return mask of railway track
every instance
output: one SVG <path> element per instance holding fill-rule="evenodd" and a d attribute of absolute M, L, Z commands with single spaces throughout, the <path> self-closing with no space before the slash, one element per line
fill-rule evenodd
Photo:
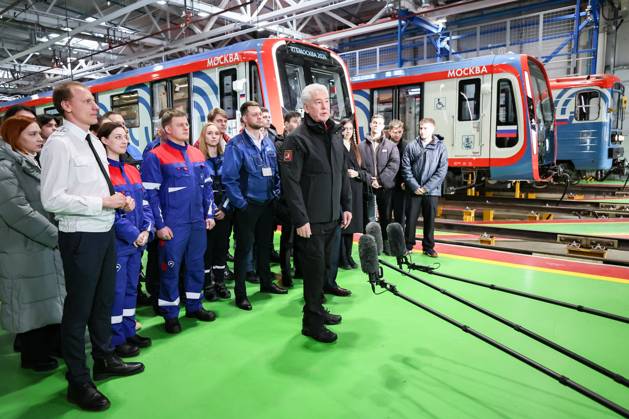
<path fill-rule="evenodd" d="M 519 199 L 503 197 L 470 197 L 464 196 L 450 195 L 442 197 L 439 204 L 446 208 L 450 207 L 461 208 L 480 208 L 514 210 L 524 212 L 570 214 L 581 217 L 585 216 L 598 218 L 629 217 L 629 203 L 607 203 L 566 200 L 562 201 L 547 199 Z"/>

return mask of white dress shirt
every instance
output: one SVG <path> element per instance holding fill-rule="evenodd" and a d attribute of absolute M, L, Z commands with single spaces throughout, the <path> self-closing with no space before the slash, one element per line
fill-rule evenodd
<path fill-rule="evenodd" d="M 114 209 L 102 208 L 102 198 L 110 195 L 107 183 L 87 142 L 86 137 L 88 133 L 65 119 L 63 125 L 49 137 L 42 150 L 40 159 L 42 168 L 41 181 L 41 197 L 44 208 L 54 214 L 59 223 L 59 230 L 63 232 L 105 232 L 111 230 L 114 220 Z M 98 139 L 90 135 L 92 142 L 106 171 L 108 166 L 105 148 Z"/>

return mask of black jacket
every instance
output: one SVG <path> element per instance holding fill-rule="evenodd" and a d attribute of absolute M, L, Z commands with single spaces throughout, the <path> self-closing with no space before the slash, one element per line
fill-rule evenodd
<path fill-rule="evenodd" d="M 285 138 L 281 160 L 281 172 L 284 196 L 289 207 L 293 223 L 297 228 L 307 224 L 326 223 L 339 220 L 343 211 L 351 211 L 352 203 L 351 192 L 343 144 L 338 131 L 338 126 L 330 118 L 325 124 L 315 122 L 306 114 L 302 124 Z"/>
<path fill-rule="evenodd" d="M 372 144 L 373 142 L 369 136 L 366 136 L 363 142 L 359 143 L 359 149 L 366 169 L 373 177 L 375 173 L 380 185 L 386 189 L 392 189 L 395 185 L 395 179 L 400 166 L 400 157 L 398 149 L 395 143 L 390 140 L 385 138 L 376 146 L 375 157 Z"/>

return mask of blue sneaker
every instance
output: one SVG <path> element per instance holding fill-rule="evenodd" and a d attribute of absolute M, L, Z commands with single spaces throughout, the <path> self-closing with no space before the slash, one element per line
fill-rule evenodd
<path fill-rule="evenodd" d="M 433 249 L 425 249 L 423 252 L 424 255 L 435 258 L 439 257 L 438 253 Z"/>

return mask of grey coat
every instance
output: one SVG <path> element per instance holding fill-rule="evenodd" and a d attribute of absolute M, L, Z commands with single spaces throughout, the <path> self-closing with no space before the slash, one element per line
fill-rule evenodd
<path fill-rule="evenodd" d="M 433 196 L 441 196 L 441 187 L 445 179 L 448 169 L 448 158 L 446 146 L 439 136 L 433 135 L 433 140 L 424 147 L 419 138 L 408 144 L 402 157 L 401 168 L 402 176 L 410 193 L 421 187 L 426 188 L 426 195 Z"/>
<path fill-rule="evenodd" d="M 65 295 L 65 287 L 62 262 L 57 246 L 58 231 L 51 216 L 43 208 L 40 196 L 40 169 L 36 163 L 18 153 L 14 152 L 8 144 L 0 139 L 0 322 L 3 328 L 12 333 L 21 333 L 51 324 L 60 323 Z"/>
<path fill-rule="evenodd" d="M 375 152 L 377 157 L 374 164 L 374 152 L 371 138 L 367 135 L 364 140 L 359 144 L 359 148 L 365 168 L 372 176 L 376 173 L 379 183 L 386 189 L 392 189 L 395 185 L 395 181 L 400 165 L 400 157 L 397 145 L 389 139 L 384 138 L 377 146 Z"/>

